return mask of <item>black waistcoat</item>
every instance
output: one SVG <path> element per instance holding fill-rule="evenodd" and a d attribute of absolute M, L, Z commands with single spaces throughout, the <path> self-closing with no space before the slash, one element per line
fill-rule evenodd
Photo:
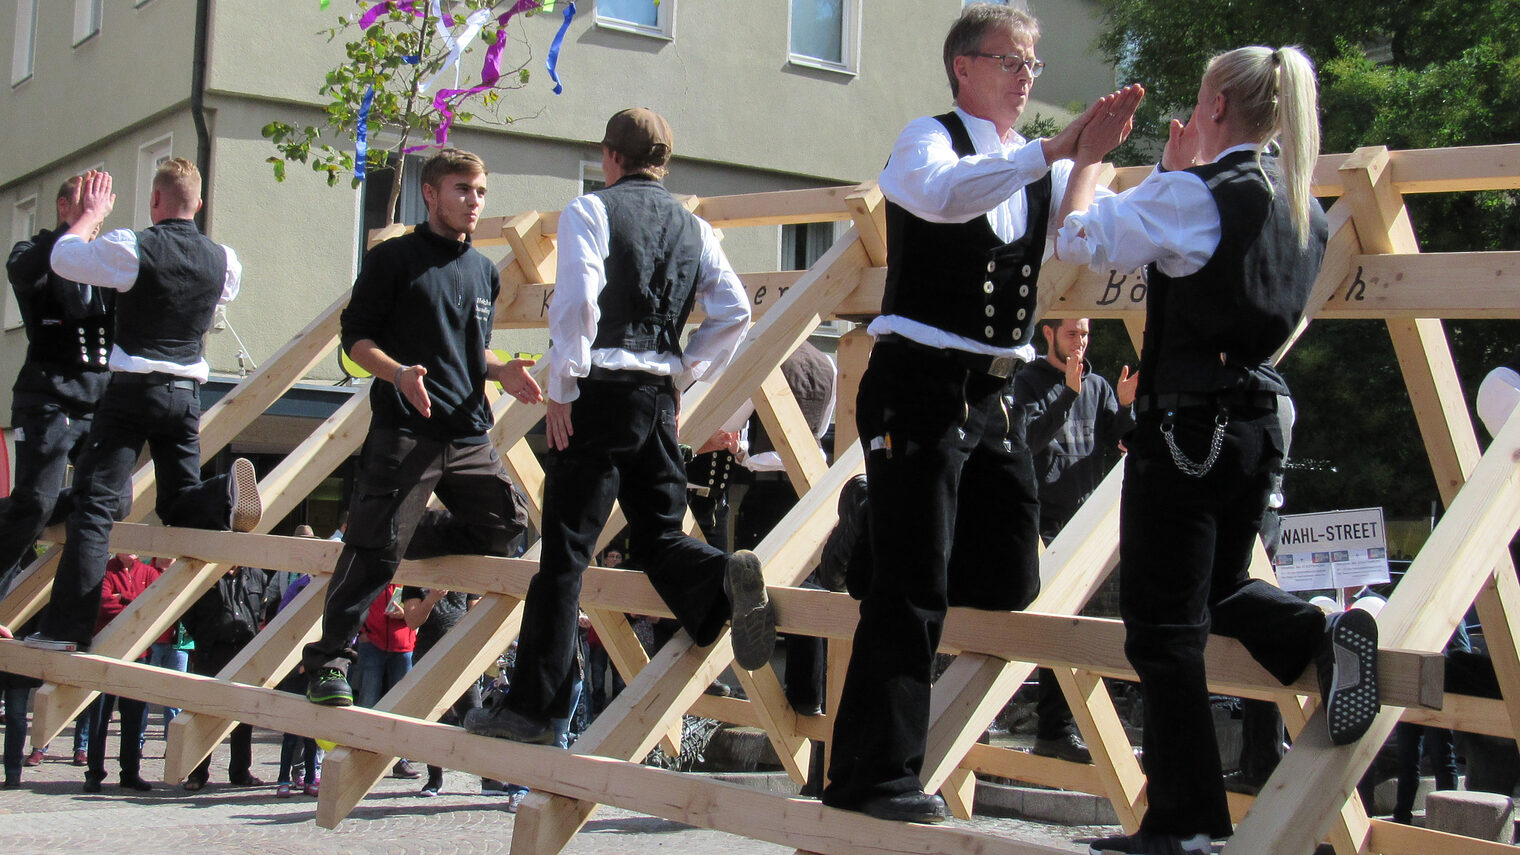
<path fill-rule="evenodd" d="M 905 317 L 992 346 L 1006 348 L 1027 344 L 1035 321 L 1036 283 L 1044 249 L 1051 196 L 1050 173 L 1024 188 L 1028 211 L 1026 233 L 1006 244 L 997 236 L 985 214 L 960 224 L 931 223 L 888 201 L 886 210 L 888 269 L 881 314 Z M 977 154 L 964 124 L 954 112 L 935 117 L 949 131 L 957 156 L 965 157 Z"/>
<path fill-rule="evenodd" d="M 607 283 L 598 297 L 600 317 L 593 347 L 681 354 L 680 335 L 693 307 L 703 242 L 699 222 L 657 181 L 641 175 L 631 175 L 596 193 L 607 209 L 609 254 L 605 261 Z"/>
<path fill-rule="evenodd" d="M 43 230 L 26 246 L 18 245 L 25 258 L 12 253 L 10 273 L 15 276 L 24 265 L 32 281 L 14 283 L 28 341 L 26 357 L 13 386 L 16 404 L 25 404 L 35 396 L 69 407 L 72 415 L 92 412 L 107 382 L 115 292 L 104 288 L 87 288 L 53 273 L 48 260 L 61 230 Z"/>
<path fill-rule="evenodd" d="M 117 297 L 116 342 L 129 355 L 191 366 L 202 358 L 205 335 L 212 324 L 213 314 L 224 287 L 227 270 L 226 250 L 203 235 L 191 220 L 166 220 L 138 233 L 139 272 L 134 286 Z"/>
<path fill-rule="evenodd" d="M 1301 247 L 1292 220 L 1287 194 L 1275 157 L 1263 156 L 1259 167 L 1254 152 L 1242 150 L 1213 163 L 1190 169 L 1205 181 L 1220 213 L 1221 237 L 1217 249 L 1202 269 L 1188 276 L 1173 278 L 1150 266 L 1146 324 L 1140 369 L 1140 395 L 1178 392 L 1263 391 L 1287 393 L 1286 385 L 1267 360 L 1287 340 L 1301 317 L 1321 264 L 1328 236 L 1327 222 L 1317 202 L 1312 201 L 1308 244 Z"/>

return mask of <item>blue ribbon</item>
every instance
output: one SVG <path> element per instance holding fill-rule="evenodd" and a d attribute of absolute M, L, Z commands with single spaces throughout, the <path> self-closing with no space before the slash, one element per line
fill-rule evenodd
<path fill-rule="evenodd" d="M 575 2 L 569 2 L 566 7 L 563 14 L 563 21 L 552 43 L 547 55 L 546 66 L 551 79 L 555 85 L 552 91 L 558 96 L 564 90 L 557 72 L 557 63 L 562 45 L 576 11 Z"/>
<path fill-rule="evenodd" d="M 374 96 L 374 86 L 370 85 L 367 90 L 362 100 L 358 118 L 358 124 L 356 137 L 355 178 L 361 182 L 365 181 L 367 153 L 367 127 Z"/>

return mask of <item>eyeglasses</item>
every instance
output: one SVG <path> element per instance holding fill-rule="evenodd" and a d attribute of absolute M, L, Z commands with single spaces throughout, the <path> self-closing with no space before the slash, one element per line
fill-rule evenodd
<path fill-rule="evenodd" d="M 995 54 L 979 52 L 971 52 L 971 56 L 998 60 L 1002 69 L 1006 72 L 1016 74 L 1021 69 L 1027 68 L 1032 77 L 1039 77 L 1042 73 L 1045 66 L 1044 62 L 1036 58 L 1027 59 L 1017 54 Z"/>

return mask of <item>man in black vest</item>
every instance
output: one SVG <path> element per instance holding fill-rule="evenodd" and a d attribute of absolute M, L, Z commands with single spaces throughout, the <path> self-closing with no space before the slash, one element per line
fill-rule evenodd
<path fill-rule="evenodd" d="M 96 406 L 107 384 L 114 292 L 66 280 L 50 271 L 49 258 L 55 241 L 69 228 L 76 211 L 81 179 L 75 175 L 60 185 L 56 199 L 58 226 L 14 245 L 7 262 L 7 271 L 19 305 L 28 338 L 28 351 L 13 387 L 12 424 L 16 427 L 16 488 L 0 513 L 0 590 L 5 590 L 7 577 L 21 568 L 42 528 L 68 509 L 61 500 L 66 466 L 82 452 Z"/>
<path fill-rule="evenodd" d="M 526 510 L 486 433 L 494 421 L 484 387 L 492 379 L 522 402 L 540 401 L 540 389 L 526 371 L 532 360 L 501 361 L 489 348 L 500 278 L 495 265 L 470 245 L 487 193 L 487 170 L 474 153 L 446 147 L 424 162 L 420 175 L 428 218 L 411 233 L 381 243 L 367 254 L 341 321 L 341 344 L 353 360 L 374 376 L 369 394 L 373 417 L 363 448 L 342 551 L 326 598 L 321 639 L 306 645 L 303 655 L 308 700 L 324 705 L 350 706 L 354 695 L 346 676 L 357 655 L 351 643 L 375 597 L 392 581 L 402 555 L 410 559 L 465 553 L 505 556 L 526 526 Z M 448 511 L 427 512 L 428 497 L 435 492 Z"/>
<path fill-rule="evenodd" d="M 158 515 L 165 524 L 216 530 L 251 531 L 262 511 L 253 464 L 245 459 L 235 460 L 232 473 L 200 480 L 199 388 L 209 375 L 203 343 L 217 305 L 233 300 L 239 290 L 241 266 L 232 250 L 205 237 L 191 219 L 201 207 L 201 176 L 193 163 L 176 157 L 160 167 L 153 179 L 149 213 L 155 225 L 141 232 L 119 229 L 92 240 L 115 203 L 110 174 L 92 171 L 84 177 L 77 216 L 66 233 L 57 238 L 50 258 L 53 271 L 64 278 L 117 291 L 114 343 L 108 361 L 112 374 L 76 469 L 74 505 L 68 520 L 66 542 L 40 632 L 27 638 L 28 645 L 57 650 L 87 648 L 95 629 L 112 523 L 127 511 L 125 494 L 143 444 L 149 445 L 156 473 Z"/>
<path fill-rule="evenodd" d="M 661 184 L 672 149 L 671 127 L 655 112 L 635 107 L 609 119 L 602 144 L 606 189 L 574 199 L 560 215 L 557 282 L 549 313 L 551 340 L 546 432 L 549 445 L 540 569 L 529 585 L 512 685 L 503 703 L 470 713 L 464 725 L 470 732 L 547 745 L 555 736 L 549 720 L 570 715 L 580 581 L 615 499 L 619 501 L 631 529 L 630 550 L 676 618 L 699 646 L 713 643 L 731 618 L 737 664 L 753 671 L 768 662 L 774 648 L 774 621 L 757 558 L 747 551 L 728 554 L 681 531 L 687 507 L 686 478 L 677 443 L 678 391 L 692 381 L 721 371 L 731 359 L 750 322 L 748 298 L 727 261 L 710 226 L 686 210 Z M 683 347 L 680 335 L 695 302 L 702 303 L 705 319 Z"/>
<path fill-rule="evenodd" d="M 939 822 L 947 818 L 943 799 L 923 792 L 921 778 L 929 721 L 931 671 L 948 605 L 1021 610 L 1038 594 L 1038 504 L 1022 411 L 1008 406 L 1002 392 L 1017 367 L 1035 356 L 1029 345 L 1036 311 L 1036 284 L 1048 225 L 1070 172 L 1069 156 L 1087 113 L 1053 139 L 1027 141 L 1014 130 L 1042 64 L 1034 55 L 1039 24 L 1026 13 L 1000 4 L 968 6 L 946 36 L 943 56 L 957 110 L 915 120 L 900 134 L 879 185 L 887 200 L 888 273 L 881 315 L 869 326 L 876 342 L 858 395 L 857 424 L 865 450 L 874 577 L 864 600 L 835 727 L 826 804 L 892 820 Z"/>

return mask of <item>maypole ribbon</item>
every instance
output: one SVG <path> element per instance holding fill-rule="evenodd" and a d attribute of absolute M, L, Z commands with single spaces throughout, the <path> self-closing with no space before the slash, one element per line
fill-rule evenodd
<path fill-rule="evenodd" d="M 549 75 L 554 84 L 553 93 L 557 95 L 562 94 L 563 88 L 557 70 L 557 65 L 562 45 L 572 21 L 576 13 L 576 6 L 573 0 L 567 4 L 563 14 L 563 21 L 553 40 L 547 55 L 546 66 Z"/>
<path fill-rule="evenodd" d="M 466 25 L 458 37 L 454 36 L 448 25 L 443 23 L 443 18 L 439 0 L 431 0 L 434 14 L 439 16 L 438 33 L 448 49 L 448 56 L 440 67 L 418 90 L 419 94 L 427 91 L 440 75 L 452 68 L 455 70 L 455 85 L 458 86 L 458 66 L 465 51 L 491 17 L 490 9 L 475 10 L 466 21 Z"/>
<path fill-rule="evenodd" d="M 356 138 L 355 169 L 355 179 L 361 182 L 365 181 L 368 141 L 367 136 L 367 129 L 369 117 L 374 97 L 374 86 L 370 85 L 367 89 L 361 103 L 358 119 Z"/>
<path fill-rule="evenodd" d="M 455 118 L 455 113 L 449 102 L 457 97 L 461 100 L 475 94 L 491 89 L 501 77 L 500 64 L 507 37 L 506 25 L 511 18 L 520 13 L 533 10 L 540 6 L 542 0 L 517 0 L 511 7 L 497 18 L 498 29 L 495 41 L 488 47 L 481 75 L 481 84 L 464 89 L 442 89 L 437 92 L 433 100 L 434 108 L 444 117 L 435 134 L 436 146 L 447 145 L 448 135 Z M 406 151 L 413 151 L 428 146 L 417 146 Z"/>

